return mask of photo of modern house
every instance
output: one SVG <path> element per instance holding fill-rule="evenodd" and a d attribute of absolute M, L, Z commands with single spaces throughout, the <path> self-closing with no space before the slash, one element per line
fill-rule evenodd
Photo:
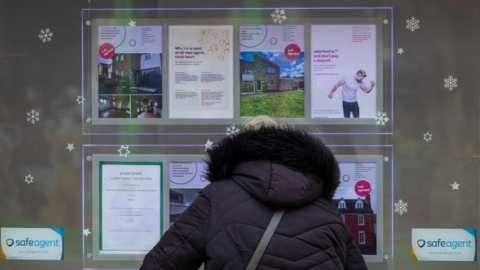
<path fill-rule="evenodd" d="M 130 95 L 100 95 L 99 97 L 98 104 L 99 118 L 130 118 L 130 112 L 131 114 L 130 105 Z"/>
<path fill-rule="evenodd" d="M 162 57 L 161 53 L 144 53 L 142 54 L 115 54 L 112 59 L 107 60 L 99 57 L 99 94 L 162 94 Z"/>
<path fill-rule="evenodd" d="M 303 68 L 304 64 L 303 52 L 301 58 L 294 60 L 289 60 L 280 52 L 240 52 L 240 76 L 241 94 L 250 94 L 280 91 L 285 91 L 304 90 L 304 71 Z"/>
<path fill-rule="evenodd" d="M 132 105 L 132 118 L 162 118 L 162 95 L 131 95 Z"/>
<path fill-rule="evenodd" d="M 344 198 L 333 200 L 344 220 L 348 226 L 354 238 L 356 243 L 363 255 L 375 255 L 377 246 L 376 241 L 376 215 L 371 206 L 370 195 L 367 195 L 365 199 L 358 198 L 356 199 L 344 199 Z"/>

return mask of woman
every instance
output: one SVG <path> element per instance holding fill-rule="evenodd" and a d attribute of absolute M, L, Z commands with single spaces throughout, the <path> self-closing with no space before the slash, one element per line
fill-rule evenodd
<path fill-rule="evenodd" d="M 208 167 L 207 176 L 211 184 L 202 190 L 197 198 L 164 235 L 160 241 L 146 256 L 141 270 L 154 270 L 158 269 L 181 270 L 198 269 L 203 262 L 206 270 L 223 269 L 245 269 L 251 258 L 276 209 L 287 209 L 278 226 L 259 263 L 257 269 L 333 269 L 362 270 L 367 268 L 349 230 L 331 200 L 339 184 L 339 167 L 333 155 L 320 140 L 284 124 L 275 121 L 265 116 L 253 118 L 237 136 L 224 138 L 218 146 L 208 151 Z"/>

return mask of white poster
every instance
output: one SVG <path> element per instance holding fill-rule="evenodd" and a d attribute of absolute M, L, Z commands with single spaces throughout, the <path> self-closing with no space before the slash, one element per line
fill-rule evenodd
<path fill-rule="evenodd" d="M 476 261 L 477 245 L 477 229 L 414 229 L 412 231 L 412 261 Z"/>
<path fill-rule="evenodd" d="M 162 177 L 162 163 L 149 163 L 131 162 L 127 163 L 113 162 L 100 162 L 101 207 L 100 210 L 100 253 L 115 253 L 135 252 L 146 253 L 157 243 L 161 236 L 162 224 L 162 219 L 161 215 L 162 207 L 161 197 Z"/>
<path fill-rule="evenodd" d="M 170 118 L 233 118 L 233 85 L 232 26 L 208 25 L 210 26 L 169 26 L 169 112 Z"/>
<path fill-rule="evenodd" d="M 4 260 L 64 260 L 64 229 L 60 228 L 1 228 L 0 232 L 1 236 L 0 251 L 0 258 Z"/>
<path fill-rule="evenodd" d="M 376 54 L 376 25 L 363 24 L 359 25 L 327 25 L 311 25 L 311 87 L 312 91 L 311 106 L 312 118 L 375 118 L 377 101 Z"/>

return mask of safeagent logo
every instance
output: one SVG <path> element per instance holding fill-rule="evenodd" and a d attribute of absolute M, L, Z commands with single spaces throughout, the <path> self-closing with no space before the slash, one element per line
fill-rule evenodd
<path fill-rule="evenodd" d="M 422 239 L 418 239 L 420 240 L 417 240 L 417 245 L 421 248 L 423 248 L 425 246 L 426 242 L 426 241 Z"/>
<path fill-rule="evenodd" d="M 14 240 L 10 238 L 6 240 L 6 243 L 8 247 L 9 247 L 13 246 L 14 242 Z"/>

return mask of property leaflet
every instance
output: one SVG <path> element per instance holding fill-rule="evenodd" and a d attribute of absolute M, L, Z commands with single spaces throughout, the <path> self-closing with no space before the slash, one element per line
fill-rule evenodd
<path fill-rule="evenodd" d="M 199 118 L 233 118 L 233 78 L 232 33 L 233 27 L 228 25 L 208 25 L 204 26 L 169 26 L 169 118 L 182 118 L 186 119 Z"/>
<path fill-rule="evenodd" d="M 100 249 L 100 253 L 122 253 L 135 252 L 146 253 L 157 243 L 161 236 L 162 224 L 162 203 L 161 199 L 162 179 L 162 163 L 151 163 L 131 162 L 127 163 L 115 162 L 100 162 Z"/>

